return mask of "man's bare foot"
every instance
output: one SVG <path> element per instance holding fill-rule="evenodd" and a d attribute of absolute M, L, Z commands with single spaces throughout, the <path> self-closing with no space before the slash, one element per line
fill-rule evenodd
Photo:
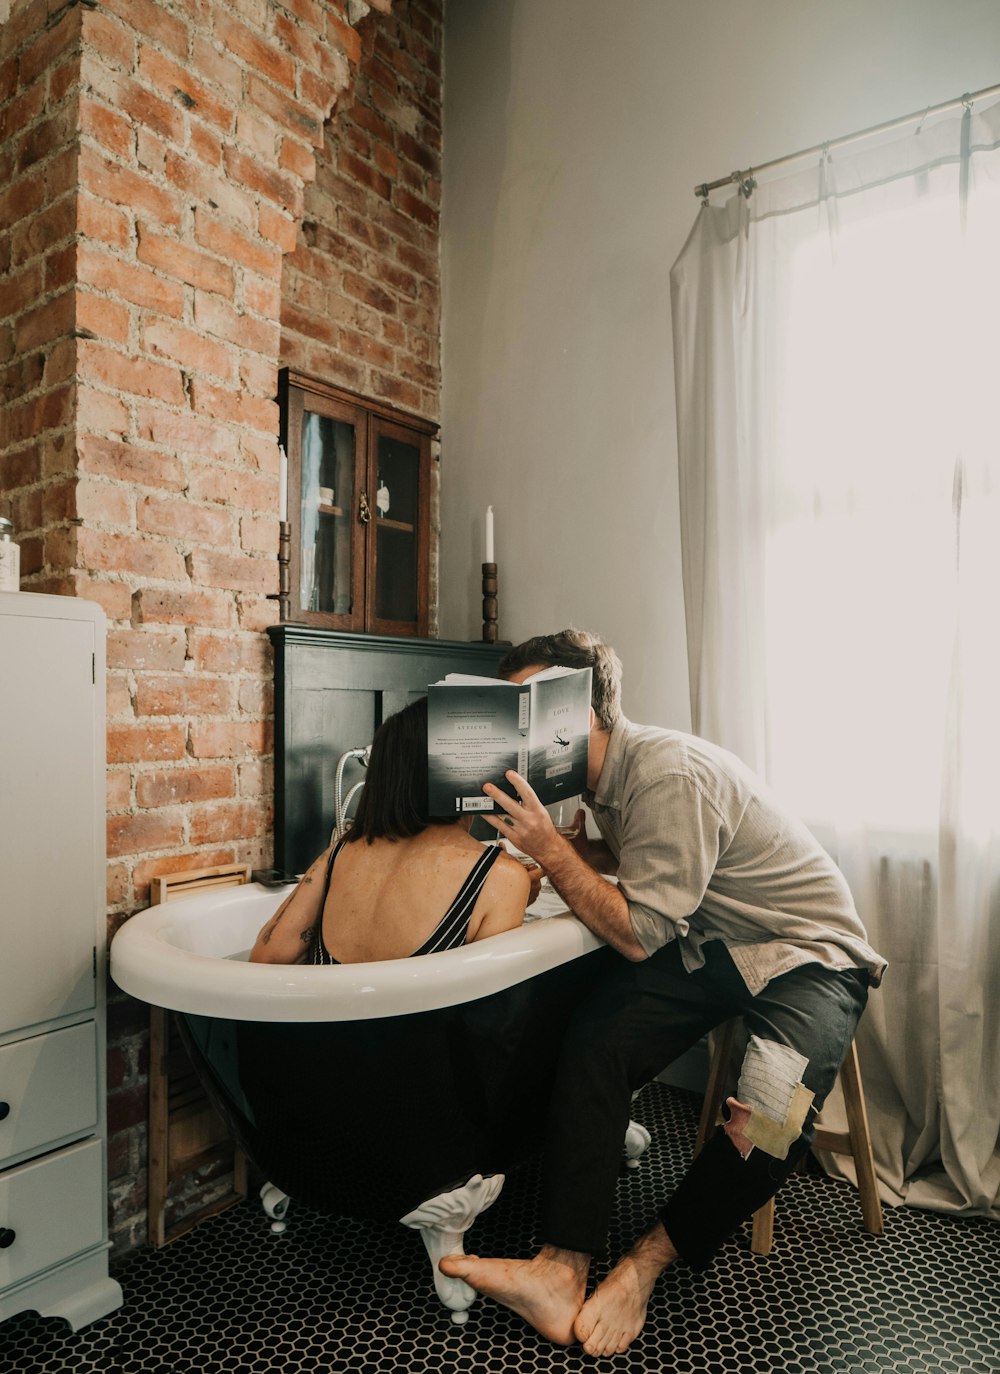
<path fill-rule="evenodd" d="M 574 1334 L 589 1355 L 604 1356 L 624 1352 L 643 1329 L 649 1299 L 657 1278 L 677 1257 L 677 1253 L 661 1223 L 657 1223 L 618 1263 L 583 1306 L 574 1324 Z"/>
<path fill-rule="evenodd" d="M 479 1292 L 494 1299 L 512 1310 L 529 1322 L 541 1335 L 554 1342 L 567 1345 L 574 1342 L 574 1322 L 583 1304 L 590 1256 L 545 1245 L 533 1260 L 486 1259 L 475 1256 L 454 1255 L 442 1257 L 438 1266 L 443 1273 L 461 1278 Z"/>

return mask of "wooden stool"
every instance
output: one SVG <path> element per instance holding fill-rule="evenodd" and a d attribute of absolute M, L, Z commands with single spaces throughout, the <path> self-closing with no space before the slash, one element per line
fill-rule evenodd
<path fill-rule="evenodd" d="M 812 1147 L 854 1157 L 864 1227 L 871 1235 L 882 1235 L 884 1228 L 881 1202 L 878 1191 L 868 1121 L 855 1044 L 853 1040 L 839 1073 L 849 1129 L 846 1133 L 817 1129 Z M 698 1129 L 695 1154 L 699 1152 L 713 1130 L 721 1121 L 727 1074 L 738 1021 L 732 1019 L 717 1030 L 717 1042 L 711 1058 L 704 1102 Z M 758 1255 L 769 1255 L 773 1239 L 774 1201 L 773 1197 L 753 1215 L 751 1250 Z"/>

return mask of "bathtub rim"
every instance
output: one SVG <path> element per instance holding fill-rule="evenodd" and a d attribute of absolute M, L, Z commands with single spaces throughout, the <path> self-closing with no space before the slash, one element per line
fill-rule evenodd
<path fill-rule="evenodd" d="M 353 1021 L 407 1015 L 475 1001 L 550 970 L 601 947 L 603 943 L 567 910 L 455 950 L 417 958 L 324 967 L 254 964 L 228 956 L 247 949 L 254 936 L 292 889 L 267 889 L 256 883 L 196 894 L 135 914 L 116 932 L 111 945 L 110 974 L 118 988 L 137 999 L 175 1011 L 230 1020 L 273 1022 Z M 232 932 L 244 922 L 245 938 L 228 950 L 206 948 L 218 934 L 205 924 L 213 918 Z"/>

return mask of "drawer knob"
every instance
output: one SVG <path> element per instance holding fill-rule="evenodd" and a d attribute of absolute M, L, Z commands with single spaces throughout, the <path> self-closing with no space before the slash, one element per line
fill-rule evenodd
<path fill-rule="evenodd" d="M 16 1233 L 13 1229 L 5 1227 L 0 1227 L 0 1249 L 5 1249 L 12 1245 L 16 1237 Z"/>
<path fill-rule="evenodd" d="M 5 1101 L 0 1101 L 0 1120 L 4 1120 L 10 1113 L 10 1104 Z"/>

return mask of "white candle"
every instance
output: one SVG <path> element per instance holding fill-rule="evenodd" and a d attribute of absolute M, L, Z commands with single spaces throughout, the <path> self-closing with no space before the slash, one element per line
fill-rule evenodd
<path fill-rule="evenodd" d="M 495 563 L 494 544 L 494 525 L 493 508 L 491 504 L 487 509 L 485 523 L 485 563 Z"/>
<path fill-rule="evenodd" d="M 287 457 L 283 446 L 279 446 L 279 521 L 283 522 L 287 521 L 288 470 Z"/>

